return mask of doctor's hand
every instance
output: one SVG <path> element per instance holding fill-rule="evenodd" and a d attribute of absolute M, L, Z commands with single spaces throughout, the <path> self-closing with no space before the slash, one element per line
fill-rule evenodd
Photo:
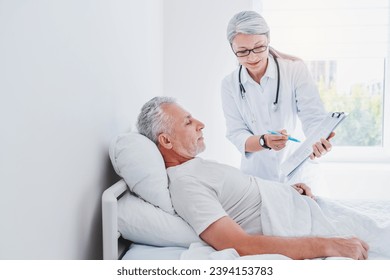
<path fill-rule="evenodd" d="M 332 149 L 332 144 L 328 141 L 335 136 L 335 132 L 332 132 L 327 139 L 320 138 L 320 142 L 315 143 L 312 147 L 313 147 L 313 152 L 310 156 L 310 159 L 319 158 L 324 155 Z"/>
<path fill-rule="evenodd" d="M 282 150 L 285 147 L 288 140 L 288 136 L 287 131 L 283 129 L 284 130 L 277 131 L 283 135 L 266 134 L 264 137 L 267 145 L 267 146 L 276 151 Z"/>

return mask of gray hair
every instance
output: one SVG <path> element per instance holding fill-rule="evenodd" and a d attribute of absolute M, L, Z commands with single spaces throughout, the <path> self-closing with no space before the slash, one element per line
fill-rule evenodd
<path fill-rule="evenodd" d="M 236 14 L 232 17 L 228 24 L 227 29 L 227 39 L 231 45 L 236 35 L 240 33 L 244 34 L 255 35 L 266 35 L 269 39 L 269 28 L 264 18 L 259 14 L 253 11 L 244 11 Z"/>
<path fill-rule="evenodd" d="M 172 125 L 173 120 L 169 115 L 165 114 L 162 108 L 162 105 L 167 104 L 176 104 L 176 100 L 171 97 L 159 96 L 151 99 L 151 100 L 144 104 L 138 117 L 137 124 L 137 128 L 139 133 L 145 136 L 151 140 L 157 145 L 158 143 L 158 137 L 160 133 L 166 132 L 170 132 Z"/>

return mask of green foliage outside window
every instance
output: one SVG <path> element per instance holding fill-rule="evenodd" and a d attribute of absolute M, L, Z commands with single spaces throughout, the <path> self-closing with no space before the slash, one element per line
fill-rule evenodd
<path fill-rule="evenodd" d="M 381 86 L 378 86 L 377 89 L 369 89 L 362 84 L 355 84 L 348 93 L 338 92 L 334 83 L 330 86 L 326 87 L 324 81 L 319 81 L 317 85 L 323 102 L 327 111 L 343 111 L 349 113 L 348 117 L 344 121 L 335 131 L 336 135 L 332 140 L 333 144 L 339 146 L 382 146 L 383 106 L 383 90 Z"/>

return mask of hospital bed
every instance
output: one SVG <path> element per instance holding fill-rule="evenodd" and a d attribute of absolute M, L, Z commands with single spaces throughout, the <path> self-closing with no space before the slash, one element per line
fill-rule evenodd
<path fill-rule="evenodd" d="M 168 182 L 162 157 L 153 142 L 134 132 L 117 136 L 110 146 L 110 157 L 115 170 L 123 179 L 111 186 L 102 195 L 103 233 L 103 259 L 139 259 L 143 260 L 152 259 L 282 259 L 289 259 L 282 255 L 258 255 L 246 257 L 240 257 L 234 249 L 229 249 L 217 251 L 203 242 L 195 233 L 190 226 L 175 213 L 171 205 L 168 187 Z M 330 221 L 336 228 L 344 230 L 343 234 L 348 235 L 350 229 L 355 228 L 354 235 L 366 240 L 370 245 L 369 259 L 390 259 L 390 202 L 361 200 L 341 201 L 325 199 L 320 199 L 318 203 L 322 211 L 327 217 L 331 217 Z"/>
<path fill-rule="evenodd" d="M 110 187 L 103 193 L 102 200 L 103 228 L 103 259 L 109 260 L 122 259 L 179 259 L 182 252 L 186 250 L 186 247 L 170 246 L 163 247 L 131 242 L 123 237 L 118 227 L 118 205 L 127 203 L 124 200 L 131 195 L 128 187 L 123 179 L 122 179 Z M 128 213 L 131 215 L 137 215 L 137 213 Z"/>
<path fill-rule="evenodd" d="M 115 260 L 119 259 L 128 260 L 170 260 L 207 258 L 208 259 L 235 259 L 239 257 L 236 251 L 231 249 L 225 250 L 218 252 L 198 239 L 195 235 L 189 234 L 189 240 L 179 240 L 188 238 L 182 236 L 178 238 L 174 228 L 170 228 L 172 236 L 170 240 L 160 240 L 164 237 L 158 237 L 153 241 L 143 241 L 141 235 L 134 233 L 133 238 L 138 242 L 132 242 L 123 237 L 124 233 L 127 238 L 133 234 L 126 231 L 125 225 L 118 226 L 118 218 L 123 220 L 125 218 L 132 215 L 142 215 L 141 212 L 133 212 L 131 211 L 126 214 L 126 208 L 132 208 L 133 211 L 136 207 L 130 206 L 129 203 L 135 202 L 135 204 L 143 203 L 136 198 L 130 191 L 124 180 L 122 179 L 110 187 L 104 192 L 102 197 L 103 221 L 103 259 L 108 260 Z M 260 255 L 252 257 L 258 259 L 289 259 L 281 255 L 274 254 L 272 255 Z M 149 234 L 158 236 L 159 232 L 149 233 Z M 155 246 L 159 242 L 166 246 Z M 146 227 L 144 234 L 148 235 Z M 163 234 L 168 234 L 165 229 Z M 185 230 L 181 230 L 185 235 Z M 152 245 L 143 243 L 152 243 Z M 148 239 L 145 235 L 143 238 Z"/>
<path fill-rule="evenodd" d="M 121 180 L 109 188 L 103 193 L 102 200 L 102 213 L 103 235 L 103 259 L 111 259 L 109 260 L 121 259 L 131 243 L 130 241 L 127 241 L 121 237 L 121 234 L 118 229 L 117 219 L 118 215 L 118 202 L 124 194 L 124 193 L 128 191 L 127 186 L 123 179 Z"/>

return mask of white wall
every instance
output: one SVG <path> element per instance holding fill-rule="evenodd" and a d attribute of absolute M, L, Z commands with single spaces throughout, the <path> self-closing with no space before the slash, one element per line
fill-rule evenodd
<path fill-rule="evenodd" d="M 81 1 L 77 0 L 57 1 L 36 0 L 32 1 L 15 1 L 9 0 L 0 2 L 0 188 L 0 259 L 98 259 L 102 257 L 101 210 L 101 195 L 104 189 L 116 180 L 108 158 L 108 143 L 113 136 L 128 129 L 133 124 L 141 106 L 147 99 L 162 93 L 162 1 L 156 0 L 138 1 Z"/>

